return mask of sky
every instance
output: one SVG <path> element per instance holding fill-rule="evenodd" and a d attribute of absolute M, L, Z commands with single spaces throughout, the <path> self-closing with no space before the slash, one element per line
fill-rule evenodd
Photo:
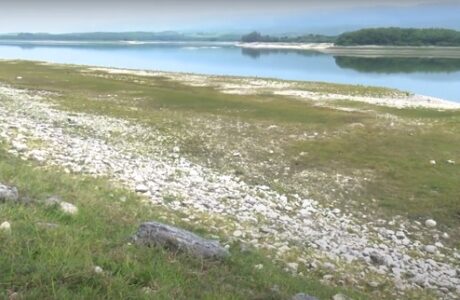
<path fill-rule="evenodd" d="M 390 26 L 415 27 L 445 27 L 460 29 L 460 0 L 286 0 L 149 0 L 100 0 L 83 0 L 77 1 L 55 0 L 0 0 L 0 33 L 33 32 L 45 32 L 56 33 L 102 31 L 161 31 L 172 30 L 181 31 L 234 32 L 238 33 L 254 30 L 270 33 L 312 33 L 335 34 L 345 31 L 365 27 Z"/>

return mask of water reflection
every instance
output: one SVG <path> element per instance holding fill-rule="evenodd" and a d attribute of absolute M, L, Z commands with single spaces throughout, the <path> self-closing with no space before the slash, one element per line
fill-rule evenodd
<path fill-rule="evenodd" d="M 256 59 L 260 58 L 261 56 L 274 55 L 281 55 L 279 54 L 291 55 L 293 54 L 301 56 L 322 56 L 327 55 L 316 51 L 301 50 L 291 49 L 265 49 L 245 48 L 241 48 L 241 52 L 243 56 L 247 56 Z"/>
<path fill-rule="evenodd" d="M 334 56 L 335 62 L 341 69 L 351 69 L 363 73 L 379 73 L 383 74 L 412 73 L 451 73 L 460 71 L 460 59 L 440 58 L 408 58 L 386 57 L 356 57 Z"/>

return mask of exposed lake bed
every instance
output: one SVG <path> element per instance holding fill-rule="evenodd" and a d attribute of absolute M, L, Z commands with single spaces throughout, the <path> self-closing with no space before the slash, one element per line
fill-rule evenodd
<path fill-rule="evenodd" d="M 386 88 L 262 79 L 75 66 L 19 61 L 1 61 L 0 65 L 1 135 L 6 151 L 38 169 L 59 170 L 76 178 L 83 176 L 108 179 L 117 186 L 135 192 L 155 211 L 166 211 L 161 217 L 168 221 L 175 220 L 193 228 L 205 228 L 234 250 L 240 243 L 254 248 L 286 267 L 287 273 L 306 281 L 309 275 L 321 279 L 327 285 L 356 289 L 364 294 L 363 300 L 372 296 L 429 299 L 439 296 L 454 299 L 458 296 L 458 225 L 458 148 L 460 144 L 458 110 L 443 107 L 444 103 L 421 98 L 415 104 L 406 93 Z M 404 106 L 374 102 L 379 99 L 401 100 Z M 18 218 L 11 221 L 13 232 L 20 231 L 23 221 Z M 90 203 L 80 200 L 81 212 L 89 211 Z M 44 214 L 45 221 L 60 223 L 60 219 Z M 24 186 L 30 186 L 15 174 L 12 180 Z M 103 268 L 109 271 L 117 266 L 109 264 Z M 109 200 L 112 206 L 122 201 Z"/>

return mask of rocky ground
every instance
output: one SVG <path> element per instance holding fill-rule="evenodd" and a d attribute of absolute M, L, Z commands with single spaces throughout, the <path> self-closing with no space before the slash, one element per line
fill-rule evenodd
<path fill-rule="evenodd" d="M 255 185 L 245 182 L 233 174 L 226 174 L 191 162 L 182 155 L 180 148 L 163 142 L 171 138 L 161 133 L 125 119 L 62 110 L 52 102 L 52 95 L 46 92 L 23 90 L 2 83 L 0 87 L 0 137 L 10 148 L 9 152 L 22 158 L 38 161 L 45 166 L 61 167 L 68 172 L 107 177 L 145 196 L 145 200 L 156 206 L 162 206 L 183 215 L 183 221 L 204 225 L 217 235 L 225 236 L 223 243 L 241 242 L 243 247 L 259 249 L 284 264 L 289 271 L 301 276 L 307 272 L 315 272 L 332 284 L 346 284 L 386 290 L 396 296 L 409 295 L 414 290 L 434 291 L 440 298 L 453 299 L 460 297 L 460 252 L 456 249 L 447 247 L 442 243 L 450 237 L 437 229 L 436 220 L 426 220 L 424 224 L 403 219 L 360 221 L 338 208 L 324 207 L 317 201 L 294 194 L 283 194 L 267 186 Z M 419 237 L 421 232 L 430 237 L 431 243 L 424 243 Z"/>

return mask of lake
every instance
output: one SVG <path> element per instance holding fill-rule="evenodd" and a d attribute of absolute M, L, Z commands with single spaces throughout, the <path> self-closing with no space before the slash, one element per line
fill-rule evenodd
<path fill-rule="evenodd" d="M 460 59 L 448 58 L 351 57 L 347 56 L 335 56 L 312 51 L 292 50 L 244 49 L 231 44 L 221 43 L 152 43 L 148 44 L 114 43 L 70 43 L 48 42 L 0 42 L 0 59 L 24 59 L 54 62 L 139 69 L 224 75 L 265 77 L 294 80 L 317 81 L 389 87 L 411 92 L 460 102 Z"/>

